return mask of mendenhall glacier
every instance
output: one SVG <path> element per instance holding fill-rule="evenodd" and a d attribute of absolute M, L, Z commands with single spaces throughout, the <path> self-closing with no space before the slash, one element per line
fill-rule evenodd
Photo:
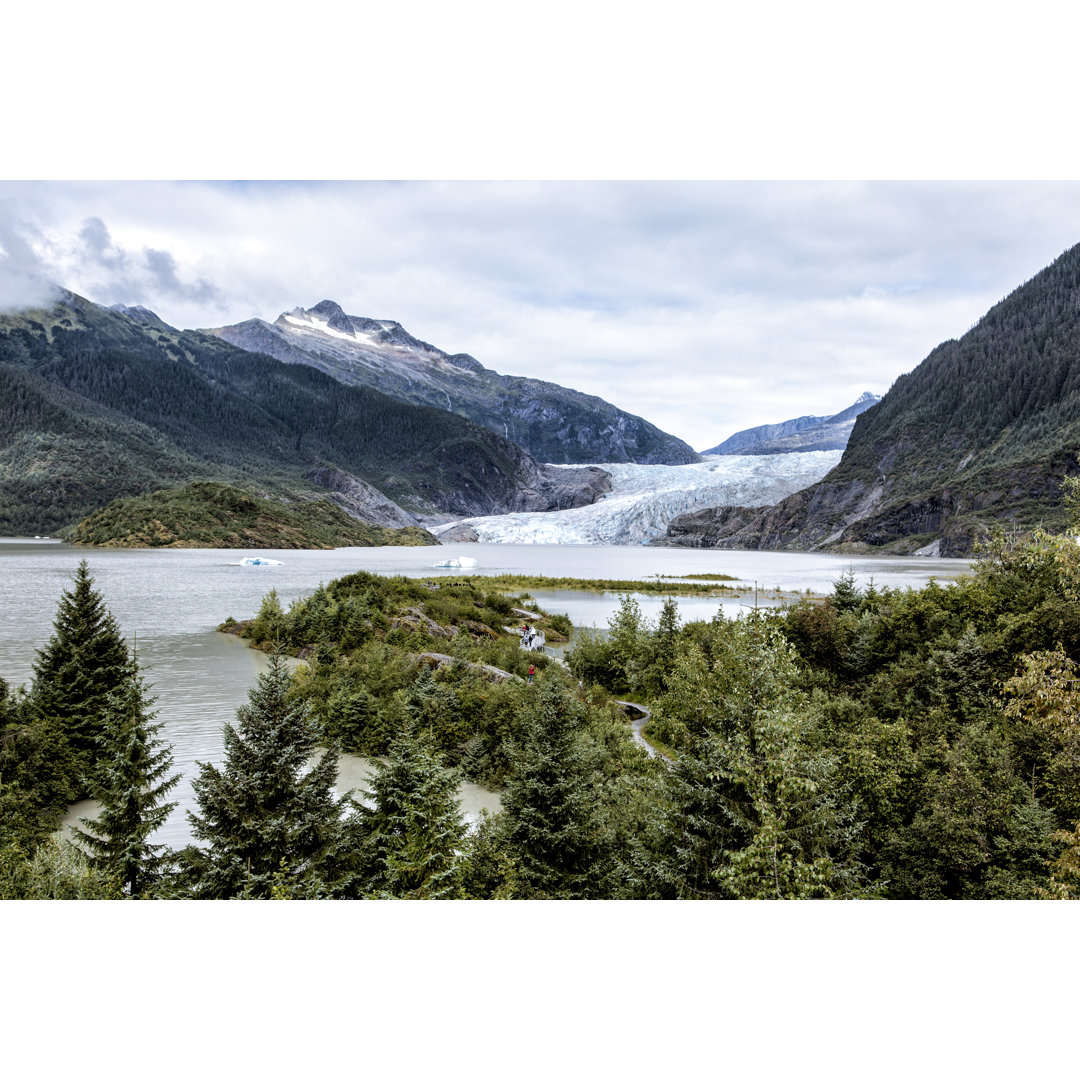
<path fill-rule="evenodd" d="M 842 449 L 768 455 L 712 455 L 697 463 L 681 465 L 645 465 L 609 462 L 598 466 L 611 474 L 612 491 L 591 505 L 558 511 L 517 513 L 462 519 L 429 528 L 432 533 L 447 540 L 473 540 L 483 543 L 629 545 L 644 544 L 664 534 L 670 521 L 684 512 L 718 506 L 769 506 L 823 478 L 840 460 Z"/>

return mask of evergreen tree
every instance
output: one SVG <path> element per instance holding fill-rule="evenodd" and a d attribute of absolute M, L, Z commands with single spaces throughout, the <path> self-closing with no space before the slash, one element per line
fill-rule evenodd
<path fill-rule="evenodd" d="M 460 871 L 458 856 L 466 831 L 457 797 L 458 778 L 455 771 L 442 766 L 429 737 L 410 723 L 393 741 L 386 762 L 376 760 L 371 789 L 376 807 L 364 810 L 374 873 L 367 887 L 370 894 L 412 898 L 443 899 L 458 895 Z"/>
<path fill-rule="evenodd" d="M 290 675 L 280 654 L 272 656 L 270 668 L 249 693 L 249 703 L 237 709 L 237 726 L 224 726 L 225 760 L 222 769 L 203 763 L 193 785 L 201 814 L 189 813 L 194 836 L 208 845 L 204 848 L 189 847 L 181 853 L 181 880 L 189 879 L 196 898 L 348 895 L 350 884 L 349 863 L 358 848 L 356 805 L 349 799 L 338 801 L 334 792 L 338 755 L 332 744 L 313 767 L 307 769 L 321 736 L 306 704 L 288 701 Z"/>
<path fill-rule="evenodd" d="M 46 751 L 50 775 L 42 780 L 59 799 L 70 802 L 89 794 L 95 774 L 95 763 L 100 737 L 104 735 L 110 696 L 123 685 L 128 666 L 128 652 L 114 617 L 108 612 L 101 594 L 95 590 L 86 559 L 80 562 L 74 576 L 74 587 L 62 594 L 54 623 L 54 632 L 45 648 L 38 653 L 29 700 L 30 715 Z"/>
<path fill-rule="evenodd" d="M 862 895 L 861 869 L 850 856 L 857 832 L 836 781 L 836 758 L 815 745 L 815 718 L 808 697 L 795 689 L 794 650 L 777 635 L 764 632 L 756 615 L 731 625 L 732 644 L 746 654 L 739 680 L 731 682 L 733 670 L 720 659 L 712 679 L 728 683 L 722 695 L 711 694 L 713 712 L 670 772 L 669 801 L 656 862 L 659 895 L 690 898 L 797 898 Z M 708 682 L 704 667 L 697 674 Z"/>
<path fill-rule="evenodd" d="M 157 736 L 163 725 L 152 723 L 155 714 L 148 710 L 152 703 L 133 657 L 121 688 L 110 700 L 105 733 L 99 740 L 101 748 L 99 777 L 92 794 L 104 806 L 97 820 L 79 819 L 86 829 L 76 830 L 95 867 L 113 875 L 133 898 L 142 894 L 158 872 L 163 845 L 149 843 L 149 837 L 164 822 L 176 804 L 163 801 L 167 793 L 179 782 L 179 775 L 166 777 L 172 765 L 172 750 Z"/>
<path fill-rule="evenodd" d="M 558 682 L 545 680 L 537 686 L 535 697 L 526 702 L 520 720 L 527 733 L 523 741 L 511 754 L 514 769 L 505 793 L 500 818 L 502 835 L 514 859 L 515 896 L 521 898 L 579 899 L 595 896 L 601 872 L 602 850 L 595 784 L 597 752 L 583 733 L 583 709 Z"/>

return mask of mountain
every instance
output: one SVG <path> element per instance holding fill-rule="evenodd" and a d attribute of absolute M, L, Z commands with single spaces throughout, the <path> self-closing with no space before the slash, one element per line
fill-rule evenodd
<path fill-rule="evenodd" d="M 600 398 L 534 378 L 501 375 L 486 368 L 468 354 L 449 354 L 410 335 L 396 322 L 347 315 L 337 303 L 326 299 L 309 309 L 298 308 L 280 315 L 273 324 L 257 319 L 204 331 L 245 350 L 265 354 L 287 363 L 310 365 L 349 385 L 370 387 L 405 402 L 448 410 L 492 430 L 519 445 L 539 461 L 566 464 L 598 462 L 633 462 L 647 464 L 683 464 L 700 460 L 690 446 L 639 417 L 626 413 Z"/>
<path fill-rule="evenodd" d="M 363 386 L 344 386 L 319 370 L 243 351 L 210 334 L 173 329 L 145 309 L 111 310 L 68 292 L 51 308 L 0 317 L 0 533 L 52 532 L 119 498 L 199 480 L 219 481 L 286 498 L 327 494 L 356 517 L 386 525 L 386 514 L 450 516 L 582 505 L 609 489 L 602 469 L 556 469 L 541 465 L 508 439 L 444 410 L 410 405 Z M 373 519 L 368 511 L 379 501 L 382 507 Z"/>
<path fill-rule="evenodd" d="M 803 416 L 772 425 L 762 425 L 737 432 L 715 447 L 702 452 L 704 456 L 736 454 L 775 454 L 812 451 L 843 450 L 847 444 L 857 416 L 881 400 L 880 396 L 865 391 L 851 406 L 832 416 Z"/>
<path fill-rule="evenodd" d="M 859 416 L 840 462 L 822 481 L 765 510 L 734 507 L 713 508 L 674 520 L 667 534 L 668 543 L 738 548 L 908 552 L 960 556 L 971 554 L 977 541 L 996 525 L 1011 529 L 1064 526 L 1067 517 L 1061 494 L 1062 477 L 1076 473 L 1080 436 L 1080 244 L 997 304 L 962 338 L 941 343 L 912 372 L 899 378 L 877 406 Z"/>

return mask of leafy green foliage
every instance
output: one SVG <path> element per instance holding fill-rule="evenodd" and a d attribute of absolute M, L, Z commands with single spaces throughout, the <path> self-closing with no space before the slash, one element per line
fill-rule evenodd
<path fill-rule="evenodd" d="M 94 868 L 85 855 L 70 843 L 54 836 L 43 841 L 30 855 L 14 844 L 0 850 L 0 900 L 48 900 L 119 899 L 121 894 L 118 880 L 102 870 Z"/>

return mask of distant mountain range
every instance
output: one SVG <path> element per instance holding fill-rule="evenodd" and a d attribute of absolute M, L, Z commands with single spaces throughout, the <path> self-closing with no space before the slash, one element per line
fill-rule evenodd
<path fill-rule="evenodd" d="M 610 488 L 606 473 L 596 468 L 559 468 L 543 465 L 506 438 L 448 411 L 406 403 L 364 386 L 345 386 L 313 367 L 248 353 L 208 333 L 175 330 L 145 308 L 105 308 L 69 292 L 51 308 L 0 317 L 0 534 L 52 533 L 116 499 L 197 481 L 217 481 L 291 500 L 323 494 L 358 518 L 378 524 L 411 523 L 417 514 L 438 517 L 562 508 L 590 503 Z"/>
<path fill-rule="evenodd" d="M 910 373 L 901 377 L 875 407 L 858 416 L 840 463 L 819 482 L 769 508 L 720 507 L 676 518 L 668 528 L 667 543 L 735 548 L 968 555 L 994 525 L 1007 529 L 1062 528 L 1068 520 L 1060 486 L 1063 476 L 1077 474 L 1080 445 L 1080 244 L 997 304 L 963 337 L 940 344 Z"/>
<path fill-rule="evenodd" d="M 370 387 L 405 402 L 448 410 L 485 427 L 520 446 L 539 461 L 563 464 L 597 463 L 682 464 L 700 460 L 690 446 L 635 415 L 624 412 L 600 398 L 534 378 L 501 375 L 488 369 L 468 354 L 450 354 L 407 333 L 398 322 L 348 315 L 337 303 L 325 299 L 308 310 L 300 307 L 279 316 L 273 324 L 257 319 L 204 331 L 247 351 L 265 354 L 287 363 L 313 366 L 347 385 Z"/>
<path fill-rule="evenodd" d="M 759 426 L 737 432 L 713 448 L 703 451 L 702 455 L 765 455 L 800 452 L 844 449 L 851 435 L 856 417 L 880 401 L 880 396 L 865 391 L 851 406 L 832 416 L 803 416 L 776 424 Z"/>

